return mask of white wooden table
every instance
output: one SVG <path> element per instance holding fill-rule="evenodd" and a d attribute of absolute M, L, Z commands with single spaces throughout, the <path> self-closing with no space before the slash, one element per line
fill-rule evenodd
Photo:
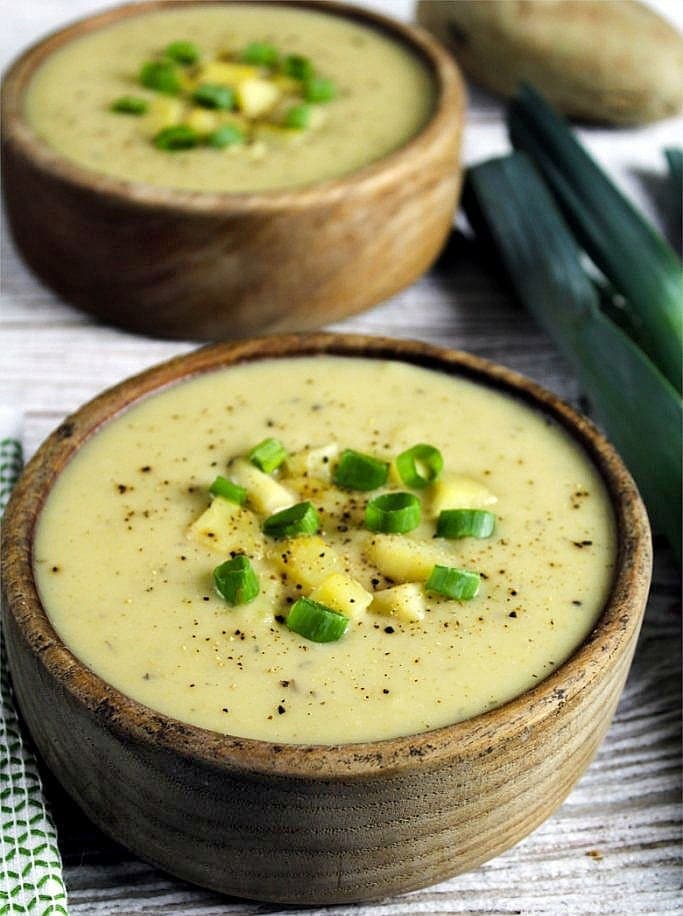
<path fill-rule="evenodd" d="M 72 914 L 261 914 L 277 912 L 358 916 L 467 913 L 474 914 L 683 914 L 681 890 L 680 654 L 681 626 L 678 580 L 668 548 L 657 542 L 654 585 L 635 662 L 615 721 L 596 759 L 559 811 L 517 847 L 473 872 L 411 895 L 366 905 L 310 909 L 284 908 L 221 897 L 175 880 L 139 860 L 100 834 L 47 776 L 47 788 L 57 817 Z M 35 280 L 19 259 L 4 231 L 2 250 L 0 401 L 23 408 L 27 456 L 65 415 L 105 387 L 153 363 L 192 348 L 193 342 L 169 342 L 138 337 L 98 324 L 63 303 Z M 585 407 L 571 371 L 532 320 L 513 302 L 505 285 L 462 237 L 455 237 L 441 261 L 414 286 L 370 312 L 336 325 L 335 329 L 417 338 L 466 349 L 506 364 L 534 378 L 568 400 Z M 635 131 L 584 130 L 586 141 L 628 191 L 666 229 L 663 146 L 683 143 L 683 119 L 679 118 Z M 94 8 L 94 0 L 0 0 L 3 25 L 0 53 L 3 66 L 27 44 L 49 30 Z M 464 155 L 468 164 L 508 149 L 498 104 L 479 92 L 471 100 Z M 375 0 L 367 4 L 401 18 L 411 18 L 411 0 Z M 679 0 L 660 0 L 655 5 L 681 24 L 683 5 Z"/>

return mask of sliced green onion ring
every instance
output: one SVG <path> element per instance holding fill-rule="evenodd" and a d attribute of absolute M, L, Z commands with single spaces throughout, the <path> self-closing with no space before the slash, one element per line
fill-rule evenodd
<path fill-rule="evenodd" d="M 218 594 L 226 601 L 234 606 L 249 603 L 259 594 L 260 588 L 258 578 L 252 567 L 249 558 L 240 554 L 222 564 L 214 569 L 213 574 L 215 588 Z"/>
<path fill-rule="evenodd" d="M 487 538 L 494 533 L 496 518 L 495 514 L 486 510 L 474 509 L 446 509 L 441 512 L 437 521 L 436 536 L 453 539 L 466 537 Z"/>
<path fill-rule="evenodd" d="M 424 443 L 419 443 L 398 455 L 396 459 L 396 466 L 402 481 L 405 485 L 418 489 L 424 488 L 435 481 L 440 475 L 444 465 L 443 457 L 440 451 L 432 445 Z"/>
<path fill-rule="evenodd" d="M 284 58 L 282 65 L 282 69 L 285 74 L 299 80 L 303 81 L 312 79 L 315 74 L 314 68 L 312 63 L 308 58 L 298 55 L 289 55 Z"/>
<path fill-rule="evenodd" d="M 453 567 L 435 565 L 425 585 L 426 589 L 456 600 L 470 600 L 477 595 L 480 585 L 480 577 L 478 573 Z"/>
<path fill-rule="evenodd" d="M 367 491 L 376 489 L 386 482 L 389 470 L 389 464 L 373 457 L 347 448 L 342 453 L 334 473 L 333 481 L 337 486 L 347 489 Z"/>
<path fill-rule="evenodd" d="M 347 629 L 350 619 L 344 615 L 308 598 L 301 597 L 293 604 L 286 620 L 287 627 L 294 632 L 312 641 L 322 643 L 335 641 L 341 638 Z"/>
<path fill-rule="evenodd" d="M 329 78 L 319 77 L 311 77 L 304 82 L 304 97 L 308 102 L 315 103 L 323 103 L 331 101 L 336 97 L 337 92 L 335 82 Z"/>
<path fill-rule="evenodd" d="M 306 104 L 298 104 L 290 108 L 286 113 L 284 120 L 284 126 L 293 129 L 301 130 L 305 129 L 309 126 L 312 113 L 311 106 Z"/>
<path fill-rule="evenodd" d="M 193 42 L 184 40 L 180 40 L 170 43 L 165 50 L 165 55 L 169 58 L 184 65 L 188 65 L 196 63 L 199 59 L 201 55 L 199 47 Z"/>
<path fill-rule="evenodd" d="M 205 108 L 219 110 L 230 110 L 234 108 L 235 100 L 235 95 L 234 91 L 231 87 L 217 84 L 207 83 L 201 83 L 194 92 L 192 97 L 194 102 Z"/>
<path fill-rule="evenodd" d="M 280 55 L 276 47 L 269 43 L 265 42 L 253 41 L 247 45 L 240 55 L 240 61 L 249 64 L 274 68 L 278 66 L 280 59 Z"/>
<path fill-rule="evenodd" d="M 317 510 L 310 502 L 306 501 L 297 504 L 275 513 L 264 520 L 262 528 L 265 534 L 275 538 L 287 538 L 315 534 L 319 528 L 319 520 Z"/>
<path fill-rule="evenodd" d="M 244 144 L 245 137 L 244 132 L 234 125 L 228 124 L 220 127 L 206 137 L 206 144 L 219 150 L 220 149 L 237 144 Z"/>
<path fill-rule="evenodd" d="M 282 464 L 287 457 L 287 452 L 283 445 L 278 439 L 272 438 L 267 438 L 255 446 L 249 453 L 248 457 L 251 463 L 266 473 L 270 473 Z"/>
<path fill-rule="evenodd" d="M 414 494 L 405 492 L 391 492 L 377 496 L 368 502 L 365 512 L 365 523 L 367 528 L 377 532 L 402 534 L 411 531 L 420 524 L 421 516 L 421 508 L 419 500 Z"/>
<path fill-rule="evenodd" d="M 200 138 L 197 132 L 189 126 L 180 124 L 165 128 L 160 131 L 154 136 L 153 141 L 154 145 L 159 149 L 174 152 L 194 148 L 199 144 Z"/>
<path fill-rule="evenodd" d="M 179 93 L 181 89 L 181 85 L 177 69 L 173 62 L 167 60 L 165 61 L 150 61 L 144 64 L 141 69 L 139 75 L 139 82 L 147 88 L 155 90 L 166 94 L 175 95 Z"/>
<path fill-rule="evenodd" d="M 235 483 L 224 477 L 219 475 L 210 486 L 209 491 L 212 496 L 219 496 L 239 505 L 243 505 L 247 498 L 247 490 L 243 487 Z"/>
<path fill-rule="evenodd" d="M 140 116 L 146 113 L 148 109 L 148 103 L 146 99 L 140 97 L 129 95 L 125 95 L 116 99 L 111 103 L 110 108 L 111 112 Z"/>

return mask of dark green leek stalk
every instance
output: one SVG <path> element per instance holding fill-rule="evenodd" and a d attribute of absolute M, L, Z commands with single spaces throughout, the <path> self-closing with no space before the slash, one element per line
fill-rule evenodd
<path fill-rule="evenodd" d="M 681 239 L 683 210 L 683 151 L 679 148 L 665 148 L 664 153 L 668 167 L 673 203 L 673 208 L 675 215 L 675 224 L 678 235 L 678 243 Z"/>
<path fill-rule="evenodd" d="M 558 201 L 578 241 L 598 267 L 623 296 L 634 313 L 633 325 L 639 328 L 639 343 L 675 388 L 681 390 L 683 354 L 683 277 L 678 257 L 660 234 L 643 217 L 621 193 L 579 143 L 566 123 L 531 86 L 523 85 L 509 107 L 508 124 L 512 144 L 530 156 Z"/>
<path fill-rule="evenodd" d="M 675 195 L 679 200 L 683 191 L 683 150 L 671 147 L 664 150 Z"/>
<path fill-rule="evenodd" d="M 469 169 L 463 203 L 471 225 L 480 237 L 494 242 L 520 299 L 551 336 L 574 367 L 606 431 L 636 479 L 655 524 L 666 533 L 680 560 L 681 548 L 680 508 L 681 504 L 680 432 L 683 415 L 680 397 L 662 373 L 625 332 L 600 311 L 598 292 L 580 265 L 580 251 L 547 188 L 524 153 L 516 153 Z"/>

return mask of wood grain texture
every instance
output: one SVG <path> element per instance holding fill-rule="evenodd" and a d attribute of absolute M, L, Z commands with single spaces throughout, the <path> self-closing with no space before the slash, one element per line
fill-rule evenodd
<path fill-rule="evenodd" d="M 516 843 L 556 809 L 591 760 L 610 723 L 631 662 L 649 588 L 651 560 L 650 534 L 645 512 L 629 473 L 596 428 L 553 395 L 519 375 L 475 356 L 411 341 L 362 336 L 320 334 L 264 338 L 211 347 L 178 357 L 112 388 L 63 421 L 27 466 L 6 508 L 2 536 L 3 623 L 14 685 L 20 708 L 40 753 L 66 790 L 99 827 L 145 858 L 195 883 L 237 896 L 300 904 L 327 904 L 370 900 L 419 888 L 473 868 Z M 579 442 L 601 472 L 613 505 L 617 527 L 618 552 L 612 589 L 600 620 L 582 647 L 534 690 L 482 716 L 423 734 L 384 741 L 330 747 L 285 745 L 220 735 L 172 720 L 127 698 L 95 676 L 59 640 L 43 610 L 32 573 L 32 541 L 36 518 L 55 480 L 83 443 L 105 422 L 142 397 L 183 379 L 247 361 L 325 353 L 402 360 L 504 391 L 553 417 Z"/>
<path fill-rule="evenodd" d="M 559 810 L 520 844 L 477 869 L 421 891 L 362 905 L 286 909 L 287 916 L 443 916 L 447 914 L 542 914 L 546 916 L 656 916 L 683 913 L 681 898 L 681 635 L 680 580 L 664 542 L 655 539 L 655 568 L 651 594 L 631 672 L 614 720 L 595 759 Z M 27 456 L 72 411 L 103 388 L 162 359 L 190 349 L 192 344 L 139 338 L 97 323 L 65 303 L 34 279 L 16 253 L 5 231 L 2 237 L 0 328 L 0 404 L 14 404 L 24 411 Z M 535 379 L 573 403 L 587 406 L 566 363 L 472 248 L 458 241 L 423 279 L 384 304 L 334 326 L 340 330 L 410 337 L 464 348 L 506 364 Z M 222 896 L 175 879 L 143 862 L 102 834 L 46 774 L 48 797 L 56 814 L 72 916 L 138 916 L 255 916 L 285 912 L 282 907 Z M 666 188 L 661 148 L 681 142 L 682 119 L 662 122 L 642 131 L 581 130 L 582 138 L 631 197 L 676 240 L 678 233 Z M 5 63 L 37 37 L 75 17 L 93 12 L 94 0 L 41 0 L 40 5 L 9 0 L 10 14 L 0 35 L 0 55 Z M 506 152 L 507 142 L 498 102 L 472 86 L 463 158 L 469 163 Z M 413 0 L 367 0 L 366 5 L 405 18 L 412 16 Z M 660 11 L 683 22 L 683 7 L 674 0 L 653 0 Z"/>
<path fill-rule="evenodd" d="M 14 241 L 28 264 L 42 280 L 75 305 L 123 328 L 162 337 L 205 339 L 242 337 L 252 333 L 309 329 L 359 311 L 382 300 L 414 281 L 434 261 L 449 231 L 462 182 L 459 161 L 465 94 L 455 63 L 428 34 L 334 1 L 321 4 L 330 12 L 382 30 L 412 48 L 427 64 L 437 89 L 434 115 L 414 138 L 392 154 L 348 176 L 307 187 L 237 195 L 205 193 L 147 187 L 100 175 L 64 159 L 39 140 L 23 119 L 23 98 L 34 71 L 47 56 L 81 35 L 147 9 L 161 9 L 173 0 L 148 0 L 91 17 L 46 38 L 17 60 L 3 80 L 2 146 L 5 202 Z"/>

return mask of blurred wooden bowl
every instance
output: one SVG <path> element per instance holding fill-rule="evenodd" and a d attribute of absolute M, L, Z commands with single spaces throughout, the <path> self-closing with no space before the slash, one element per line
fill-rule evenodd
<path fill-rule="evenodd" d="M 23 102 L 30 79 L 47 56 L 78 36 L 147 11 L 176 5 L 174 0 L 149 0 L 112 9 L 82 20 L 51 35 L 27 50 L 7 72 L 2 90 L 4 191 L 11 230 L 22 257 L 41 279 L 71 303 L 115 325 L 156 336 L 201 339 L 240 337 L 264 331 L 307 330 L 360 311 L 390 296 L 419 277 L 437 256 L 450 229 L 462 179 L 459 157 L 465 95 L 459 72 L 449 55 L 426 32 L 344 3 L 285 0 L 291 5 L 315 8 L 380 30 L 409 47 L 426 63 L 437 87 L 435 111 L 424 129 L 399 150 L 348 176 L 303 187 L 244 194 L 208 193 L 158 188 L 111 178 L 72 163 L 40 141 L 24 119 Z"/>
<path fill-rule="evenodd" d="M 100 828 L 142 857 L 183 878 L 232 895 L 299 904 L 328 904 L 377 898 L 425 886 L 474 867 L 518 842 L 557 808 L 591 760 L 612 718 L 630 665 L 648 593 L 652 553 L 647 518 L 633 481 L 614 451 L 593 425 L 551 394 L 517 374 L 473 356 L 413 342 L 320 334 L 266 338 L 209 347 L 160 365 L 109 390 L 62 423 L 31 460 L 12 496 L 3 528 L 4 625 L 12 677 L 22 713 L 43 758 L 73 798 Z M 323 353 L 401 360 L 468 379 L 515 396 L 557 420 L 584 449 L 601 474 L 612 501 L 618 533 L 618 554 L 612 591 L 594 630 L 573 656 L 534 689 L 496 709 L 463 722 L 418 735 L 368 743 L 333 746 L 296 746 L 225 736 L 185 724 L 155 712 L 116 691 L 76 659 L 54 631 L 41 604 L 32 573 L 32 533 L 43 502 L 65 465 L 99 426 L 142 397 L 191 376 L 246 361 Z"/>

